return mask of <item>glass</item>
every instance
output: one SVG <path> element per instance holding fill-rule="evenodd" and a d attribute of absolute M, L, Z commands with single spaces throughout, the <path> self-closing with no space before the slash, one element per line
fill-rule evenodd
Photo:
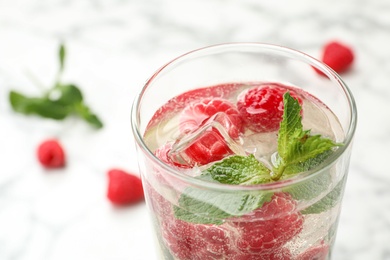
<path fill-rule="evenodd" d="M 132 127 L 136 142 L 140 171 L 143 181 L 147 205 L 150 211 L 162 259 L 331 259 L 332 248 L 335 240 L 343 193 L 347 176 L 353 136 L 355 131 L 357 115 L 355 103 L 350 90 L 339 76 L 327 66 L 315 59 L 301 52 L 279 46 L 257 43 L 232 43 L 212 46 L 196 50 L 183 55 L 166 64 L 149 79 L 135 100 L 132 110 Z M 149 131 L 150 124 L 157 124 L 155 113 L 165 114 L 176 109 L 169 105 L 172 99 L 180 94 L 206 86 L 221 86 L 224 90 L 207 93 L 211 96 L 228 96 L 235 91 L 234 82 L 276 82 L 295 86 L 304 90 L 320 100 L 338 119 L 330 122 L 336 141 L 344 144 L 340 147 L 318 167 L 287 180 L 264 184 L 246 186 L 223 184 L 197 179 L 187 174 L 185 169 L 170 166 L 156 157 L 155 149 L 162 144 L 153 145 L 149 142 L 145 142 L 145 132 Z M 270 209 L 259 210 L 233 217 L 228 213 L 232 206 L 248 198 L 255 199 L 263 194 L 272 194 L 272 201 L 264 204 Z M 175 213 L 180 212 L 198 218 L 211 220 L 198 223 L 175 218 Z M 187 205 L 179 201 L 183 194 L 194 198 L 204 206 L 204 210 L 199 209 L 199 204 L 190 201 Z M 301 196 L 290 203 L 295 190 L 304 190 L 308 187 L 316 187 L 307 191 L 307 196 Z M 266 214 L 275 204 L 288 210 Z M 220 214 L 210 214 L 211 209 L 222 213 Z M 179 110 L 183 108 L 182 104 L 177 106 Z M 165 105 L 165 109 L 159 109 Z"/>

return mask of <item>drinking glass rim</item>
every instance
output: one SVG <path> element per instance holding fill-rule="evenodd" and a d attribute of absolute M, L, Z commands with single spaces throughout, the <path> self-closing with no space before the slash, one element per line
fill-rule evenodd
<path fill-rule="evenodd" d="M 246 191 L 261 190 L 266 191 L 278 189 L 299 183 L 314 177 L 330 168 L 349 147 L 352 143 L 357 123 L 357 110 L 355 100 L 350 89 L 336 72 L 326 64 L 307 54 L 291 48 L 274 44 L 255 42 L 233 42 L 231 43 L 224 43 L 206 46 L 185 53 L 171 60 L 157 70 L 146 82 L 139 93 L 135 96 L 131 110 L 131 124 L 134 137 L 142 151 L 149 159 L 155 163 L 170 175 L 194 186 L 215 190 Z M 318 69 L 330 78 L 335 79 L 340 86 L 347 99 L 350 110 L 350 121 L 343 141 L 343 145 L 337 148 L 337 150 L 318 166 L 311 170 L 302 172 L 291 178 L 274 182 L 254 185 L 240 185 L 226 184 L 201 180 L 188 175 L 183 174 L 180 170 L 176 169 L 161 161 L 147 146 L 143 140 L 143 135 L 139 130 L 139 113 L 140 103 L 144 93 L 148 87 L 160 73 L 166 69 L 192 57 L 197 56 L 202 52 L 207 55 L 209 51 L 220 50 L 220 52 L 228 52 L 228 50 L 239 50 L 239 48 L 251 48 L 249 47 L 265 50 L 270 50 L 274 52 L 287 53 L 296 59 L 304 62 Z"/>

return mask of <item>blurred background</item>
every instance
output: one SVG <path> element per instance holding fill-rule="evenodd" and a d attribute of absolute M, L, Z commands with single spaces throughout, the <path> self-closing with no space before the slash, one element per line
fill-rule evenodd
<path fill-rule="evenodd" d="M 107 171 L 112 168 L 119 168 L 137 174 L 138 168 L 134 142 L 130 126 L 130 111 L 132 101 L 147 79 L 161 66 L 177 56 L 194 49 L 209 45 L 227 42 L 261 42 L 277 44 L 297 49 L 319 59 L 323 45 L 332 40 L 338 40 L 352 47 L 356 56 L 353 67 L 342 76 L 356 98 L 359 114 L 359 121 L 333 259 L 340 260 L 359 259 L 390 259 L 390 172 L 388 168 L 390 121 L 390 2 L 385 0 L 312 1 L 308 0 L 287 1 L 225 0 L 194 1 L 164 0 L 18 0 L 12 1 L 0 0 L 0 260 L 134 259 L 155 259 L 152 234 L 144 202 L 125 207 L 114 207 L 107 199 Z M 62 81 L 78 85 L 82 91 L 85 103 L 98 115 L 104 124 L 103 128 L 95 129 L 79 118 L 72 117 L 57 121 L 15 113 L 10 106 L 9 93 L 12 89 L 31 96 L 37 96 L 54 84 L 59 66 L 58 49 L 61 42 L 66 45 L 66 58 Z M 37 162 L 36 151 L 39 144 L 47 138 L 57 138 L 63 144 L 67 157 L 66 168 L 46 170 Z"/>

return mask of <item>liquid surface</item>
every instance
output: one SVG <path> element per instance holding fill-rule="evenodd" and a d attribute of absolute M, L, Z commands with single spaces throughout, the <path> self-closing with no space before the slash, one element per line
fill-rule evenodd
<path fill-rule="evenodd" d="M 302 101 L 303 119 L 302 123 L 304 129 L 310 129 L 312 135 L 318 134 L 331 139 L 337 142 L 342 142 L 344 137 L 343 130 L 336 116 L 321 102 L 316 98 L 298 88 L 272 83 L 236 83 L 220 85 L 205 88 L 197 89 L 195 94 L 188 92 L 174 98 L 156 113 L 154 117 L 151 121 L 144 135 L 144 140 L 151 151 L 155 151 L 168 143 L 174 144 L 173 149 L 185 150 L 185 146 L 189 146 L 192 142 L 197 141 L 197 137 L 202 134 L 202 131 L 207 130 L 207 125 L 198 131 L 184 134 L 180 130 L 180 119 L 183 115 L 183 110 L 187 107 L 202 100 L 215 98 L 227 100 L 236 107 L 239 97 L 249 89 L 268 84 L 280 86 L 296 93 Z M 210 127 L 218 128 L 225 140 L 227 146 L 236 154 L 241 155 L 254 154 L 257 159 L 266 163 L 272 164 L 272 155 L 277 151 L 277 130 L 269 132 L 263 132 L 257 133 L 245 126 L 238 139 L 232 140 L 228 133 L 224 133 L 224 129 L 215 125 L 215 121 L 211 120 Z"/>

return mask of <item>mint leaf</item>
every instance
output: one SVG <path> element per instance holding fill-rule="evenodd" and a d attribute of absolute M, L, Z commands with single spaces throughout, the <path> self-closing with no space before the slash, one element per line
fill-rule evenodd
<path fill-rule="evenodd" d="M 57 120 L 61 120 L 65 118 L 70 112 L 68 107 L 60 103 L 51 100 L 46 98 L 27 97 L 20 93 L 13 91 L 11 91 L 9 95 L 9 99 L 12 107 L 14 111 L 27 115 L 35 114 L 43 117 Z"/>
<path fill-rule="evenodd" d="M 192 188 L 187 188 L 179 199 L 179 206 L 175 206 L 174 210 L 176 218 L 193 223 L 212 224 L 222 224 L 226 218 L 241 216 L 254 210 L 261 207 L 264 203 L 271 200 L 272 193 L 268 192 L 253 191 L 245 192 L 236 192 L 232 193 Z"/>
<path fill-rule="evenodd" d="M 273 194 L 272 192 L 258 191 L 236 191 L 232 192 L 224 191 L 208 190 L 192 188 L 187 188 L 179 199 L 179 206 L 175 208 L 175 214 L 176 218 L 194 223 L 213 224 L 221 224 L 227 218 L 241 216 L 254 210 L 261 207 L 265 202 L 270 201 Z M 270 170 L 257 160 L 252 154 L 248 156 L 232 156 L 214 164 L 207 169 L 203 171 L 199 179 L 216 181 L 223 184 L 246 185 L 252 185 L 270 182 Z"/>
<path fill-rule="evenodd" d="M 227 184 L 246 185 L 252 185 L 270 182 L 270 170 L 258 161 L 252 154 L 248 156 L 232 156 L 227 158 L 220 162 L 216 163 L 209 168 L 203 171 L 203 175 L 209 175 L 215 180 L 221 183 Z"/>
<path fill-rule="evenodd" d="M 103 124 L 96 114 L 92 113 L 89 107 L 82 103 L 79 103 L 75 108 L 75 112 L 82 118 L 91 125 L 96 128 L 98 128 L 98 129 L 103 127 Z"/>
<path fill-rule="evenodd" d="M 69 106 L 77 104 L 82 102 L 83 101 L 83 97 L 81 92 L 79 88 L 76 86 L 72 84 L 62 85 L 63 84 L 58 84 L 54 89 L 49 92 L 50 97 L 50 93 L 57 92 L 58 92 L 59 96 L 56 100 L 57 101 L 62 104 Z"/>
<path fill-rule="evenodd" d="M 97 115 L 93 113 L 89 107 L 83 102 L 83 96 L 80 88 L 72 84 L 64 84 L 60 81 L 60 77 L 64 68 L 65 58 L 66 52 L 65 47 L 62 43 L 59 48 L 58 56 L 59 58 L 59 69 L 54 86 L 41 96 L 39 97 L 28 97 L 15 91 L 10 91 L 9 98 L 11 105 L 14 111 L 27 115 L 31 115 L 34 114 L 46 118 L 58 120 L 62 120 L 71 115 L 77 115 L 79 116 L 95 128 L 102 128 L 103 124 Z"/>
<path fill-rule="evenodd" d="M 295 140 L 302 140 L 305 136 L 307 134 L 303 129 L 301 111 L 302 109 L 298 101 L 291 96 L 288 91 L 283 95 L 284 103 L 284 108 L 283 115 L 278 134 L 278 153 L 280 157 L 284 159 L 288 159 L 291 155 L 290 150 L 291 142 Z"/>
<path fill-rule="evenodd" d="M 317 202 L 309 207 L 301 211 L 301 213 L 306 214 L 317 214 L 323 212 L 332 208 L 340 201 L 341 195 L 343 191 L 344 186 L 346 177 L 344 175 L 344 178 L 334 187 L 332 191 L 330 191 L 327 195 Z"/>
<path fill-rule="evenodd" d="M 291 175 L 295 175 L 296 173 L 308 171 L 316 167 L 322 163 L 324 161 L 332 154 L 332 150 L 329 150 L 319 154 L 314 157 L 302 162 L 294 163 L 296 164 L 291 164 L 286 167 L 282 177 L 282 179 L 285 179 L 291 177 Z"/>
<path fill-rule="evenodd" d="M 102 128 L 103 124 L 96 114 L 93 113 L 89 107 L 84 104 L 83 99 L 82 93 L 78 87 L 72 84 L 64 85 L 59 84 L 53 91 L 60 91 L 60 96 L 58 102 L 67 106 L 71 107 L 71 112 L 79 116 L 91 125 L 96 128 Z"/>
<path fill-rule="evenodd" d="M 182 194 L 179 200 L 179 207 L 177 206 L 174 207 L 174 213 L 176 218 L 189 222 L 193 223 L 206 224 L 222 224 L 224 218 L 230 217 L 231 215 L 222 209 L 217 206 L 218 203 L 222 205 L 226 203 L 221 203 L 220 198 L 214 196 L 216 195 L 211 191 L 207 191 L 201 192 L 201 191 L 197 194 L 196 190 L 188 189 Z M 208 197 L 209 201 L 212 198 L 216 200 L 207 202 L 203 201 L 203 197 Z"/>
<path fill-rule="evenodd" d="M 292 185 L 284 189 L 283 190 L 290 193 L 294 199 L 301 201 L 302 200 L 310 200 L 318 196 L 322 193 L 328 189 L 331 184 L 331 177 L 329 173 L 321 173 L 314 177 L 305 181 L 295 184 Z"/>
<path fill-rule="evenodd" d="M 307 131 L 304 139 L 294 139 L 290 141 L 290 144 L 287 150 L 288 152 L 284 160 L 288 166 L 298 164 L 304 163 L 311 159 L 316 157 L 316 156 L 325 152 L 338 145 L 331 140 L 326 138 L 323 138 L 319 135 L 309 136 Z"/>
<path fill-rule="evenodd" d="M 303 170 L 308 170 L 318 165 L 324 154 L 325 155 L 333 148 L 340 145 L 330 139 L 317 135 L 310 135 L 310 130 L 303 130 L 301 111 L 301 107 L 298 101 L 291 96 L 289 92 L 284 93 L 284 109 L 283 116 L 278 135 L 278 155 L 277 164 L 273 169 L 273 174 L 272 178 L 276 180 L 280 179 L 288 167 L 290 174 L 294 173 L 295 174 L 300 172 Z"/>

